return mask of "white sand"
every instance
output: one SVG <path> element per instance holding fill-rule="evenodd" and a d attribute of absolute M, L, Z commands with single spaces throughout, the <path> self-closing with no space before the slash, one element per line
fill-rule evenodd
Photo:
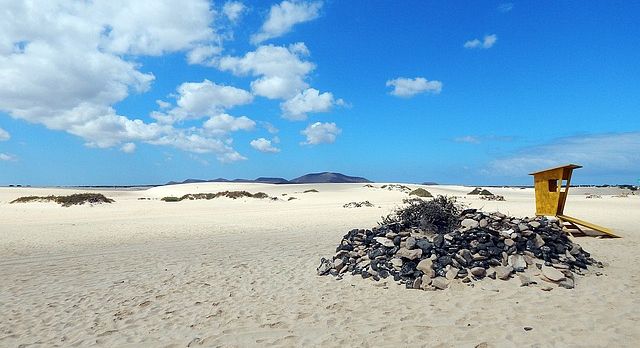
<path fill-rule="evenodd" d="M 519 280 L 504 281 L 487 279 L 470 286 L 457 283 L 447 290 L 434 292 L 407 290 L 391 281 L 378 282 L 347 276 L 343 280 L 315 275 L 320 258 L 332 256 L 343 235 L 353 228 L 371 228 L 401 202 L 406 193 L 356 184 L 268 185 L 264 184 L 210 183 L 158 187 L 145 190 L 104 190 L 33 188 L 0 188 L 0 347 L 34 346 L 39 347 L 70 346 L 179 347 L 192 346 L 241 347 L 277 346 L 286 347 L 473 347 L 486 341 L 488 347 L 636 347 L 640 341 L 640 196 L 610 197 L 618 191 L 571 188 L 565 214 L 614 229 L 623 239 L 576 238 L 577 242 L 608 266 L 577 277 L 576 289 L 543 291 L 538 287 L 520 287 Z M 474 188 L 455 186 L 427 186 L 432 194 L 456 195 L 471 207 L 518 216 L 532 216 L 535 211 L 533 189 L 489 188 L 490 192 L 505 196 L 506 202 L 484 201 L 466 194 Z M 32 195 L 63 195 L 96 190 L 117 201 L 112 204 L 76 206 L 65 208 L 53 203 L 8 204 L 17 197 Z M 213 193 L 226 190 L 262 191 L 280 200 L 257 199 L 163 202 L 159 198 L 190 193 Z M 342 208 L 344 203 L 369 200 L 376 208 Z M 585 199 L 584 193 L 606 192 L 601 199 Z M 313 188 L 320 192 L 303 193 Z"/>

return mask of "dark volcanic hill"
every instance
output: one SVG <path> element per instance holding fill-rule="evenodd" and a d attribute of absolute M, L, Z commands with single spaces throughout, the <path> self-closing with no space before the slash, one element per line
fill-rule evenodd
<path fill-rule="evenodd" d="M 283 178 L 262 177 L 260 177 L 258 178 L 253 181 L 259 183 L 284 184 L 290 183 L 289 181 Z"/>
<path fill-rule="evenodd" d="M 324 173 L 315 173 L 307 174 L 292 180 L 289 182 L 298 184 L 305 183 L 371 183 L 371 181 L 365 178 L 348 176 L 340 173 L 322 172 Z"/>

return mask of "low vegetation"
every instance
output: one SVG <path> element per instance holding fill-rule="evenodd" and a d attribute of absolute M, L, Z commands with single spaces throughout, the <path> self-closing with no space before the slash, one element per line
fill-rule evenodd
<path fill-rule="evenodd" d="M 351 208 L 370 207 L 374 207 L 374 205 L 368 201 L 364 201 L 362 202 L 351 202 L 343 205 L 344 208 Z"/>
<path fill-rule="evenodd" d="M 410 192 L 411 190 L 408 186 L 404 185 L 396 184 L 390 184 L 388 185 L 383 185 L 382 184 L 381 189 L 386 189 L 392 191 Z"/>
<path fill-rule="evenodd" d="M 221 197 L 225 197 L 233 199 L 244 198 L 254 198 L 261 199 L 270 197 L 266 193 L 260 192 L 253 194 L 246 191 L 224 191 L 216 193 L 206 193 L 190 194 L 186 194 L 180 197 L 176 197 L 170 196 L 161 198 L 162 201 L 169 202 L 177 202 L 185 200 L 209 200 Z"/>
<path fill-rule="evenodd" d="M 494 194 L 487 190 L 478 187 L 467 194 L 469 195 L 480 195 L 489 196 L 493 196 Z"/>
<path fill-rule="evenodd" d="M 481 195 L 480 198 L 481 200 L 494 201 L 505 201 L 506 199 L 501 195 Z"/>
<path fill-rule="evenodd" d="M 436 233 L 447 233 L 452 231 L 459 226 L 459 220 L 462 209 L 461 205 L 456 201 L 455 197 L 450 197 L 440 195 L 430 200 L 424 200 L 420 198 L 409 198 L 402 201 L 407 205 L 394 210 L 394 212 L 383 219 L 382 224 L 399 224 L 402 229 L 406 229 L 417 228 L 427 230 Z"/>
<path fill-rule="evenodd" d="M 69 207 L 73 205 L 81 205 L 87 203 L 92 204 L 109 203 L 113 203 L 114 200 L 106 197 L 102 194 L 96 193 L 81 193 L 65 196 L 26 196 L 18 198 L 9 203 L 45 202 L 54 202 L 60 204 L 64 207 Z"/>
<path fill-rule="evenodd" d="M 414 190 L 409 193 L 410 197 L 412 195 L 419 197 L 428 198 L 434 197 L 433 196 L 430 192 L 423 188 L 419 188 Z"/>
<path fill-rule="evenodd" d="M 319 192 L 318 190 L 314 189 L 310 189 L 303 192 L 304 193 L 315 193 Z"/>

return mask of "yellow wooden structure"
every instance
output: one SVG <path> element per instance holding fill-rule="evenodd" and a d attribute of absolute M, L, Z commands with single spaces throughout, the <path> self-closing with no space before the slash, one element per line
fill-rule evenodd
<path fill-rule="evenodd" d="M 582 231 L 578 226 L 579 225 L 601 232 L 613 237 L 620 237 L 607 228 L 565 215 L 563 212 L 565 205 L 569 188 L 571 177 L 573 170 L 583 166 L 573 164 L 570 164 L 531 173 L 534 177 L 534 183 L 536 207 L 536 215 L 541 216 L 555 216 L 569 227 Z"/>

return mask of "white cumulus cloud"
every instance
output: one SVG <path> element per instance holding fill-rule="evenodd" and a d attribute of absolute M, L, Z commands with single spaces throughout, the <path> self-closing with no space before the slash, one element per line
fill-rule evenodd
<path fill-rule="evenodd" d="M 283 111 L 283 117 L 290 120 L 306 120 L 307 116 L 307 113 L 316 112 L 326 112 L 330 111 L 334 103 L 334 98 L 332 93 L 327 92 L 320 94 L 318 90 L 310 88 L 301 92 L 291 99 L 281 103 L 281 108 Z"/>
<path fill-rule="evenodd" d="M 250 142 L 250 145 L 255 149 L 263 153 L 278 153 L 282 150 L 273 146 L 271 141 L 264 138 L 260 138 Z"/>
<path fill-rule="evenodd" d="M 442 89 L 442 82 L 434 80 L 430 81 L 422 77 L 415 78 L 398 78 L 389 80 L 385 83 L 387 87 L 393 86 L 394 89 L 391 93 L 391 95 L 408 98 L 421 93 L 426 93 L 439 94 Z"/>
<path fill-rule="evenodd" d="M 335 142 L 336 136 L 343 131 L 337 127 L 335 123 L 323 123 L 317 122 L 310 125 L 300 132 L 306 136 L 306 141 L 299 143 L 302 145 L 317 145 L 325 143 L 331 143 Z"/>
<path fill-rule="evenodd" d="M 319 11 L 323 4 L 321 1 L 286 1 L 272 6 L 267 19 L 259 32 L 251 37 L 251 43 L 258 44 L 269 39 L 278 37 L 290 31 L 294 25 L 313 20 L 319 17 Z"/>
<path fill-rule="evenodd" d="M 255 130 L 256 124 L 257 123 L 245 116 L 238 117 L 234 117 L 227 114 L 221 114 L 212 117 L 203 123 L 203 128 L 208 131 L 214 134 L 224 135 L 233 132 L 242 130 L 246 131 L 250 131 Z"/>
<path fill-rule="evenodd" d="M 463 47 L 471 49 L 477 48 L 482 49 L 486 49 L 490 48 L 495 44 L 497 40 L 497 36 L 494 34 L 490 35 L 485 35 L 483 39 L 484 40 L 475 39 L 468 41 L 464 43 Z"/>
<path fill-rule="evenodd" d="M 209 115 L 216 114 L 239 105 L 247 104 L 252 102 L 253 96 L 245 90 L 230 86 L 218 85 L 206 79 L 201 83 L 195 83 L 187 82 L 182 84 L 178 89 L 178 93 L 177 104 L 180 110 L 193 117 L 198 118 Z"/>
<path fill-rule="evenodd" d="M 308 56 L 309 52 L 304 43 L 297 43 L 287 47 L 268 45 L 258 47 L 255 51 L 246 53 L 244 57 L 236 57 L 226 56 L 219 59 L 216 66 L 222 70 L 227 70 L 238 76 L 250 75 L 259 77 L 251 83 L 253 93 L 270 99 L 287 99 L 293 97 L 300 91 L 309 87 L 305 80 L 306 76 L 315 69 L 315 64 L 304 60 L 303 57 Z"/>

